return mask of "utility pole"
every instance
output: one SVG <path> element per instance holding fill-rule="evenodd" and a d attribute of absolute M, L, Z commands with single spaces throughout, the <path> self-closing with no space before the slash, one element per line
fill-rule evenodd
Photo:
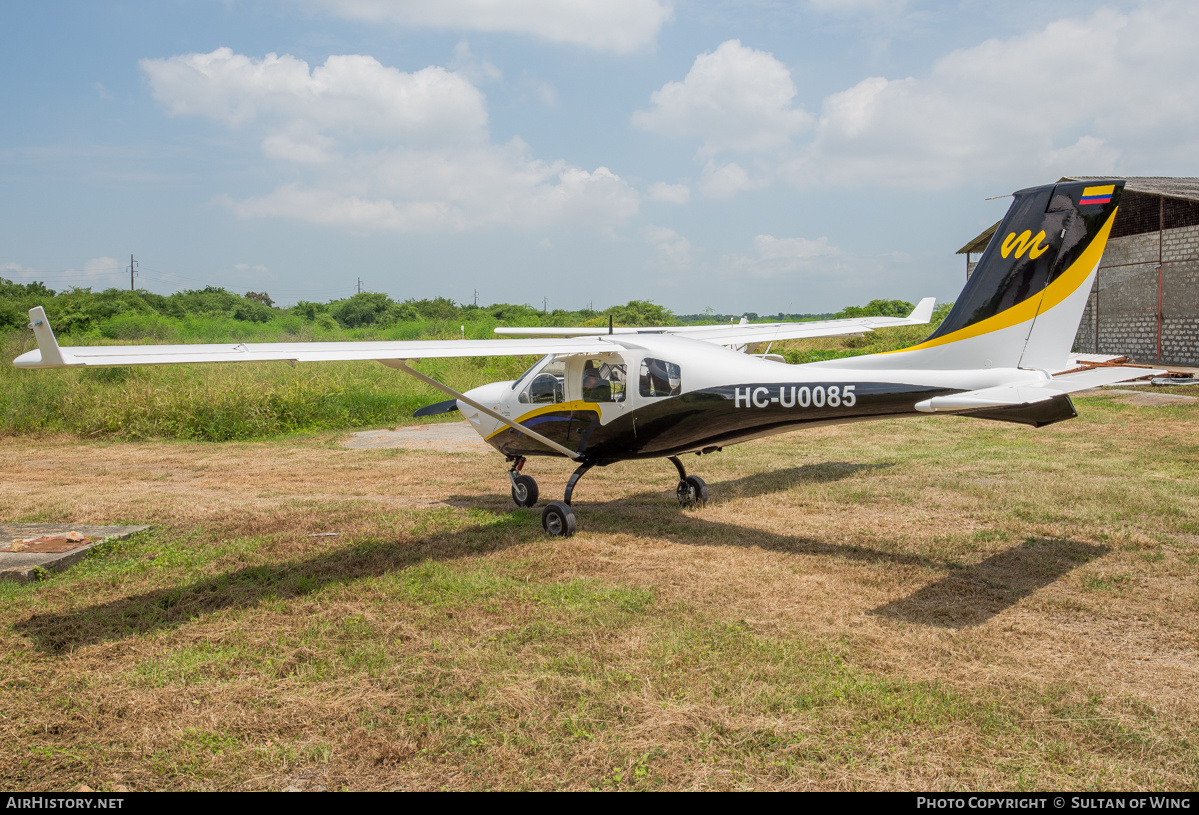
<path fill-rule="evenodd" d="M 548 297 L 543 297 L 543 313 L 548 313 Z"/>
<path fill-rule="evenodd" d="M 136 272 L 135 273 L 136 261 L 134 260 L 134 256 L 131 252 L 131 260 L 129 269 L 130 273 L 130 290 L 135 291 L 134 279 Z"/>
<path fill-rule="evenodd" d="M 360 294 L 362 293 L 362 280 L 359 276 L 357 279 L 357 293 Z"/>
<path fill-rule="evenodd" d="M 478 294 L 479 294 L 477 289 L 478 288 L 474 289 L 474 306 L 478 308 Z"/>

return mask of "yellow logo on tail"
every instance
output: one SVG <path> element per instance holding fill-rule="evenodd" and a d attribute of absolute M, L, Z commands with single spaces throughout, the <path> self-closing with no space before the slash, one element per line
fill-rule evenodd
<path fill-rule="evenodd" d="M 1048 249 L 1048 245 L 1038 245 L 1047 237 L 1042 229 L 1034 238 L 1029 230 L 1025 230 L 1017 237 L 1015 232 L 1010 233 L 1005 239 L 1001 247 L 1001 256 L 1007 259 L 1014 249 L 1016 258 L 1021 258 L 1027 250 L 1030 259 L 1036 259 Z"/>

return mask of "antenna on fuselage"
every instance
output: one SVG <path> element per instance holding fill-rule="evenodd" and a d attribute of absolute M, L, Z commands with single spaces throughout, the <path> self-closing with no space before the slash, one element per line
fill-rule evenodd
<path fill-rule="evenodd" d="M 613 318 L 611 314 L 609 316 L 609 322 L 608 331 L 609 335 L 613 335 Z"/>

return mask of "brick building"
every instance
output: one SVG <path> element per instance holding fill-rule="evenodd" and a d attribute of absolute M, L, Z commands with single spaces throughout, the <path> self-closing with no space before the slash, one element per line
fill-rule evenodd
<path fill-rule="evenodd" d="M 1139 362 L 1199 365 L 1199 178 L 1129 177 L 1126 184 L 1111 235 L 1075 339 L 1075 352 L 1126 355 Z M 957 251 L 966 255 L 968 277 L 996 230 L 998 222 Z M 1066 177 L 1061 181 L 1084 181 L 1094 177 Z"/>

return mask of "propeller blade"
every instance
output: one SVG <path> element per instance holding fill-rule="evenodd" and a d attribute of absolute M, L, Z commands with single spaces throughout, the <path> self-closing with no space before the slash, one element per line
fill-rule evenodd
<path fill-rule="evenodd" d="M 444 414 L 453 411 L 458 410 L 457 399 L 451 399 L 444 401 L 431 404 L 418 409 L 413 414 L 414 417 L 420 417 Z"/>

